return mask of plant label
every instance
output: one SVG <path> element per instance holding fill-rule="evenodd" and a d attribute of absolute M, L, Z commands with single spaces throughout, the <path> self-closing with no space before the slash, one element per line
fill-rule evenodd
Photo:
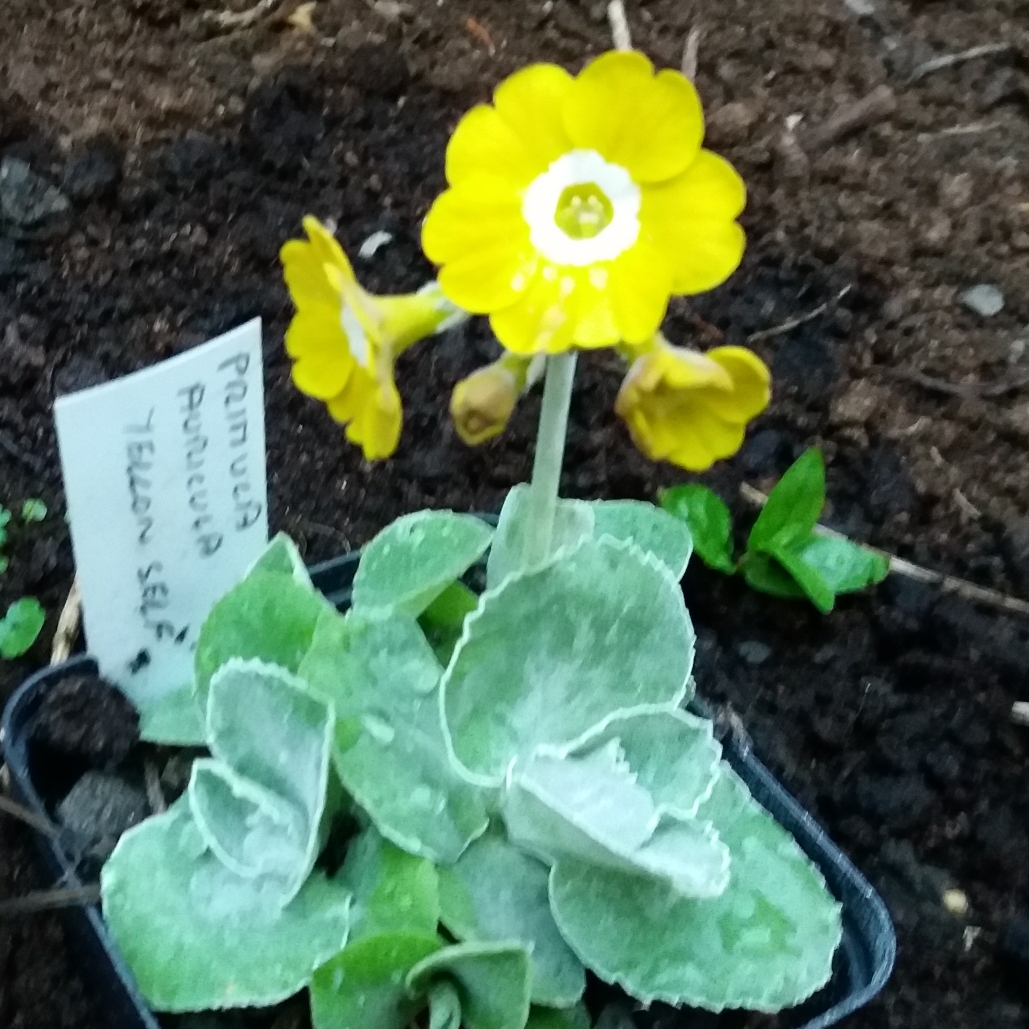
<path fill-rule="evenodd" d="M 106 677 L 117 683 L 142 711 L 193 679 L 193 656 L 200 627 L 214 603 L 238 581 L 268 543 L 261 326 L 257 318 L 199 347 L 123 378 L 59 398 L 55 403 L 55 417 L 88 647 Z"/>

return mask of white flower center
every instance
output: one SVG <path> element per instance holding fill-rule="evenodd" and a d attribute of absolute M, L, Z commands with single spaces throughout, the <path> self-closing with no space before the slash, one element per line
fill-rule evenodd
<path fill-rule="evenodd" d="M 563 154 L 531 182 L 523 194 L 522 213 L 530 229 L 530 239 L 535 249 L 547 260 L 555 264 L 580 267 L 614 259 L 636 242 L 640 227 L 641 191 L 625 168 L 607 161 L 596 151 L 579 149 Z"/>
<path fill-rule="evenodd" d="M 348 303 L 344 301 L 341 307 L 340 321 L 342 329 L 347 340 L 349 351 L 362 368 L 368 371 L 369 363 L 369 346 L 368 339 L 362 324 Z"/>

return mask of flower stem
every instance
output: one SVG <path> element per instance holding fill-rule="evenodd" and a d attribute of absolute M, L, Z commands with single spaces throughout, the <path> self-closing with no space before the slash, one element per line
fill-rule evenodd
<path fill-rule="evenodd" d="M 527 515 L 521 567 L 525 569 L 545 563 L 551 552 L 560 476 L 566 438 L 568 416 L 577 355 L 571 351 L 548 358 Z"/>

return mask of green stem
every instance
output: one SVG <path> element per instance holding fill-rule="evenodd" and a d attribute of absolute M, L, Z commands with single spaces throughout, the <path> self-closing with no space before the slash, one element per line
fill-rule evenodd
<path fill-rule="evenodd" d="M 543 564 L 550 557 L 560 477 L 566 437 L 568 415 L 576 363 L 576 354 L 571 351 L 548 358 L 527 516 L 521 567 L 525 569 Z"/>

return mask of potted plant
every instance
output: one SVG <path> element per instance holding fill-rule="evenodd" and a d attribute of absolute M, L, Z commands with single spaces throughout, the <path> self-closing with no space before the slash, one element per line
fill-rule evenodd
<path fill-rule="evenodd" d="M 645 455 L 700 471 L 737 450 L 748 423 L 769 401 L 769 373 L 754 353 L 728 346 L 702 354 L 672 346 L 658 331 L 670 295 L 708 290 L 732 273 L 742 253 L 743 184 L 728 163 L 700 147 L 704 124 L 693 85 L 632 52 L 612 52 L 592 61 L 575 79 L 556 66 L 534 65 L 515 74 L 458 124 L 447 151 L 448 190 L 436 201 L 422 228 L 424 249 L 441 267 L 439 279 L 414 295 L 367 295 L 329 231 L 306 218 L 307 240 L 289 242 L 281 254 L 297 313 L 285 338 L 297 387 L 323 401 L 369 460 L 388 457 L 397 445 L 402 411 L 392 367 L 401 351 L 472 313 L 488 315 L 504 353 L 458 386 L 450 403 L 457 431 L 473 445 L 501 432 L 521 394 L 542 376 L 544 387 L 532 481 L 510 491 L 495 528 L 471 514 L 423 510 L 397 519 L 363 549 L 343 613 L 321 595 L 290 540 L 281 535 L 211 612 L 198 638 L 193 689 L 165 712 L 170 738 L 204 743 L 181 798 L 124 834 L 102 870 L 103 919 L 150 1007 L 171 1012 L 270 1006 L 307 988 L 314 1029 L 401 1029 L 425 1011 L 431 1028 L 514 1029 L 588 1025 L 587 974 L 620 987 L 630 1002 L 778 1011 L 805 1001 L 829 981 L 843 929 L 840 904 L 817 867 L 724 758 L 710 720 L 692 710 L 694 637 L 680 584 L 693 544 L 685 523 L 650 503 L 561 499 L 558 488 L 577 350 L 616 346 L 629 366 L 616 406 Z"/>

